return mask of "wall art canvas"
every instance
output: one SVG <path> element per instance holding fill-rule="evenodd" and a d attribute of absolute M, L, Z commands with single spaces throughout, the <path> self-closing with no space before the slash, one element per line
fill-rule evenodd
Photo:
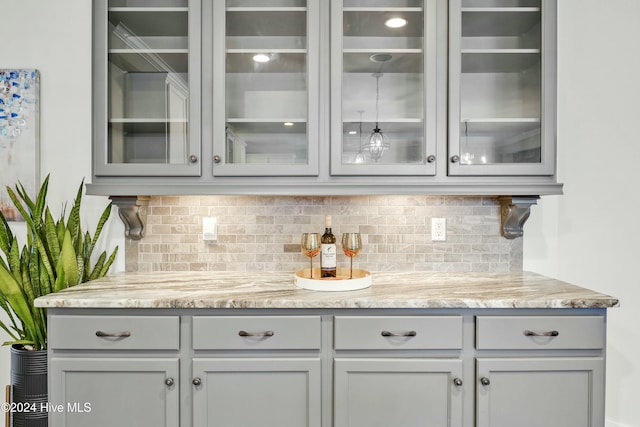
<path fill-rule="evenodd" d="M 15 208 L 6 190 L 7 185 L 14 189 L 19 181 L 31 197 L 35 197 L 39 181 L 39 72 L 34 69 L 0 69 L 0 210 L 8 221 L 23 221 L 22 217 Z"/>

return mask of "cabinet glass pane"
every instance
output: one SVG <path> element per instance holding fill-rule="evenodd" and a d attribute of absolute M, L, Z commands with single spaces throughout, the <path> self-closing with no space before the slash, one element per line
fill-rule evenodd
<path fill-rule="evenodd" d="M 107 162 L 112 164 L 135 163 L 162 164 L 188 164 L 189 83 L 188 78 L 188 13 L 187 0 L 110 0 L 108 11 L 108 79 L 108 112 L 109 122 L 108 135 Z"/>
<path fill-rule="evenodd" d="M 308 114 L 308 100 L 307 63 L 308 59 L 307 34 L 307 3 L 301 0 L 231 0 L 226 3 L 226 152 L 227 163 L 268 164 L 307 164 L 309 155 L 307 132 Z"/>
<path fill-rule="evenodd" d="M 541 12 L 540 1 L 493 0 L 475 1 L 463 1 L 461 33 L 460 122 L 460 163 L 468 164 L 541 163 L 541 103 L 542 97 Z"/>
<path fill-rule="evenodd" d="M 424 64 L 424 6 L 422 0 L 399 0 L 391 1 L 369 0 L 345 0 L 343 6 L 343 28 L 342 51 L 343 57 L 342 80 L 342 164 L 423 164 L 425 157 L 424 124 L 425 111 Z"/>

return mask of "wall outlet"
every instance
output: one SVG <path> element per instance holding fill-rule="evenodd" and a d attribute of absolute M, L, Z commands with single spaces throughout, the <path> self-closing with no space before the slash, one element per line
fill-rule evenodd
<path fill-rule="evenodd" d="M 432 241 L 446 241 L 446 218 L 432 218 L 431 225 L 431 235 Z"/>

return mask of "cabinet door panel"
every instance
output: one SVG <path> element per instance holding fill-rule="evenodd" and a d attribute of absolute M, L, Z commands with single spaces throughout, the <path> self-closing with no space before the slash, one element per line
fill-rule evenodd
<path fill-rule="evenodd" d="M 334 427 L 386 427 L 390 426 L 415 427 L 453 427 L 462 425 L 462 388 L 454 385 L 453 378 L 462 378 L 462 361 L 445 359 L 355 359 L 337 358 L 334 365 Z"/>
<path fill-rule="evenodd" d="M 320 68 L 319 55 L 319 0 L 298 0 L 294 1 L 268 0 L 264 2 L 228 0 L 214 2 L 213 48 L 214 62 L 213 150 L 214 154 L 213 174 L 217 176 L 286 175 L 306 175 L 313 176 L 318 174 L 318 105 Z"/>
<path fill-rule="evenodd" d="M 151 427 L 179 427 L 178 358 L 121 358 L 117 359 L 103 358 L 77 358 L 53 357 L 50 362 L 50 401 L 53 408 L 62 405 L 60 411 L 50 411 L 51 427 L 105 427 L 122 426 Z M 169 379 L 173 379 L 173 385 L 168 385 L 164 382 Z"/>
<path fill-rule="evenodd" d="M 213 359 L 195 358 L 193 362 L 193 377 L 201 379 L 201 385 L 194 386 L 194 425 L 212 427 L 250 426 L 271 427 L 321 427 L 321 393 L 320 360 L 315 358 L 231 359 Z"/>
<path fill-rule="evenodd" d="M 332 35 L 331 42 L 332 84 L 331 99 L 331 175 L 431 175 L 435 174 L 436 114 L 437 25 L 439 14 L 434 0 L 427 0 L 374 2 L 359 0 L 337 0 L 331 2 Z M 394 26 L 389 19 L 402 20 Z"/>
<path fill-rule="evenodd" d="M 524 2 L 451 0 L 449 14 L 450 54 L 449 59 L 450 87 L 449 100 L 449 175 L 552 175 L 555 170 L 555 66 L 556 59 L 555 36 L 555 0 L 532 0 Z"/>
<path fill-rule="evenodd" d="M 94 15 L 94 172 L 97 176 L 133 175 L 138 176 L 200 176 L 200 52 L 201 37 L 200 2 L 196 0 L 142 2 L 117 0 L 95 0 Z"/>
<path fill-rule="evenodd" d="M 596 427 L 604 425 L 604 360 L 600 358 L 580 358 L 506 359 L 478 359 L 477 364 L 477 372 L 479 380 L 477 392 L 477 427 L 541 427 Z M 488 379 L 489 383 L 484 386 L 480 381 L 481 377 Z"/>

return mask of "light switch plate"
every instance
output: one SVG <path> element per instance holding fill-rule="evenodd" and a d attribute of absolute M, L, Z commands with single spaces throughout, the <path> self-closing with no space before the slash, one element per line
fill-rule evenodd
<path fill-rule="evenodd" d="M 203 217 L 202 237 L 204 241 L 211 242 L 217 242 L 217 217 Z"/>
<path fill-rule="evenodd" d="M 431 225 L 431 231 L 432 241 L 446 241 L 446 218 L 432 218 Z"/>

